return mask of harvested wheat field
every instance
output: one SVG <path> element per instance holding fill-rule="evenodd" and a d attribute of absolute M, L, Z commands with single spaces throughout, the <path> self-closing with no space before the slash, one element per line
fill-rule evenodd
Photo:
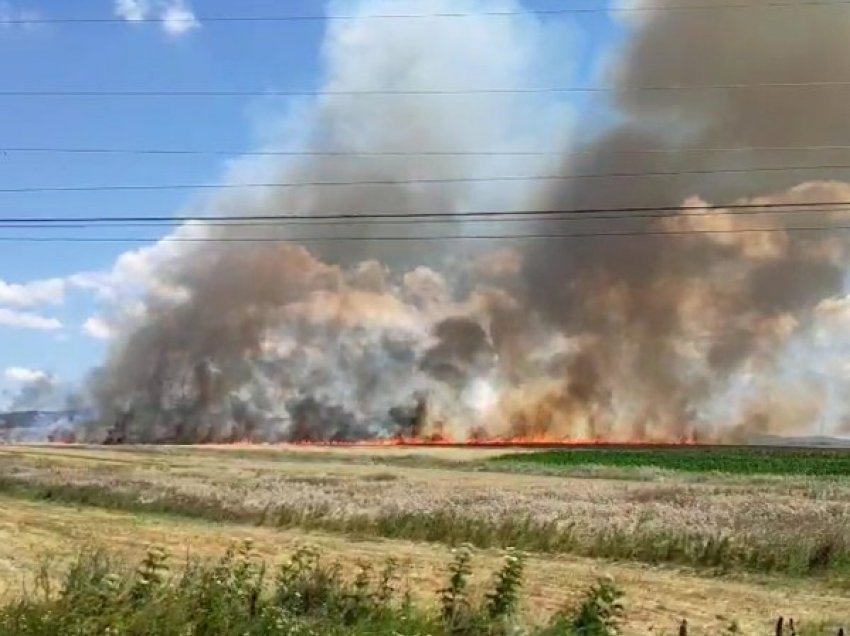
<path fill-rule="evenodd" d="M 765 633 L 778 615 L 793 616 L 809 630 L 830 629 L 850 617 L 850 545 L 847 520 L 850 515 L 850 481 L 839 476 L 761 475 L 676 471 L 643 466 L 625 468 L 578 464 L 554 471 L 498 451 L 381 449 L 356 451 L 259 447 L 150 447 L 12 446 L 0 448 L 0 569 L 6 594 L 12 594 L 51 556 L 56 573 L 79 549 L 104 547 L 117 554 L 137 558 L 149 545 L 162 545 L 179 561 L 188 553 L 204 558 L 219 554 L 232 542 L 252 536 L 258 554 L 270 563 L 280 563 L 302 545 L 315 545 L 326 559 L 338 560 L 349 574 L 361 560 L 377 566 L 390 556 L 401 561 L 414 598 L 429 604 L 445 581 L 451 546 L 473 545 L 472 586 L 482 596 L 504 548 L 514 547 L 528 554 L 520 600 L 524 616 L 536 621 L 578 601 L 597 579 L 610 577 L 622 591 L 626 633 L 675 633 L 682 618 L 688 618 L 690 633 L 717 633 L 730 627 L 751 634 Z"/>

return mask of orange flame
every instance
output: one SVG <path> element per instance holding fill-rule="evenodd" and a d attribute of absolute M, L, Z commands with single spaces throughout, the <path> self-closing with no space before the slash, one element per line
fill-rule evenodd
<path fill-rule="evenodd" d="M 533 437 L 477 437 L 465 440 L 457 440 L 445 435 L 433 435 L 426 437 L 397 437 L 349 442 L 331 441 L 300 441 L 287 444 L 294 447 L 373 448 L 392 447 L 479 448 L 535 448 L 539 449 L 621 447 L 661 448 L 687 446 L 695 446 L 701 444 L 694 437 L 672 441 L 646 440 L 616 441 L 605 439 L 560 439 L 547 436 Z"/>

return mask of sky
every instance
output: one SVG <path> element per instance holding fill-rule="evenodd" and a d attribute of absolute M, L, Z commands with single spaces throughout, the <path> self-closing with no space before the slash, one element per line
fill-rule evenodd
<path fill-rule="evenodd" d="M 322 44 L 328 21 L 204 23 L 203 15 L 325 15 L 330 8 L 317 0 L 105 0 L 0 0 L 0 73 L 5 91 L 100 90 L 315 90 L 323 85 Z M 138 238 L 139 242 L 46 244 L 0 241 L 0 408 L 9 408 L 17 392 L 28 383 L 45 380 L 65 388 L 78 386 L 107 353 L 113 331 L 103 317 L 117 303 L 132 302 L 132 293 L 142 289 L 148 265 L 136 250 L 164 235 L 166 228 L 119 229 L 104 234 Z M 112 97 L 0 96 L 0 147 L 129 148 L 172 148 L 236 151 L 267 146 L 271 130 L 295 107 L 309 108 L 309 100 L 265 97 Z M 0 154 L 0 189 L 126 184 L 217 183 L 236 157 L 207 155 L 162 156 L 23 153 L 10 150 Z M 188 189 L 145 192 L 0 192 L 0 216 L 15 217 L 134 216 L 179 214 L 201 195 Z M 558 21 L 563 27 L 563 63 L 572 84 L 592 83 L 620 36 L 620 25 L 606 13 L 541 16 L 543 22 Z M 112 18 L 122 19 L 110 24 L 13 24 L 20 18 Z M 0 237 L 68 235 L 64 230 L 1 229 Z M 393 0 L 400 13 L 428 13 L 428 2 L 423 0 Z M 523 7 L 544 10 L 563 6 L 560 0 L 526 0 Z M 163 18 L 162 23 L 137 23 L 140 17 Z M 599 7 L 602 0 L 584 0 L 580 6 Z M 333 11 L 357 0 L 336 1 Z"/>

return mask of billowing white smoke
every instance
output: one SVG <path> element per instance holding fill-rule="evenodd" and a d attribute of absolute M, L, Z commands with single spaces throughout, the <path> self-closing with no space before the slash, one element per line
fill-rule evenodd
<path fill-rule="evenodd" d="M 465 260 L 438 241 L 413 249 L 371 242 L 318 244 L 313 252 L 292 244 L 205 244 L 194 249 L 157 248 L 165 254 L 150 281 L 151 294 L 91 385 L 102 418 L 94 436 L 117 423 L 111 435 L 120 439 L 198 441 L 240 439 L 351 439 L 396 433 L 424 432 L 416 421 L 417 405 L 426 401 L 429 427 L 460 436 L 482 423 L 494 404 L 492 382 L 503 382 L 495 340 L 510 341 L 510 324 L 522 311 L 504 284 L 516 280 L 519 256 L 510 250 Z M 563 83 L 571 65 L 556 56 L 569 30 L 543 26 L 534 17 L 484 20 L 372 20 L 331 22 L 323 49 L 326 96 L 292 105 L 282 121 L 270 124 L 263 143 L 267 147 L 347 153 L 415 153 L 411 156 L 320 157 L 294 161 L 240 160 L 228 169 L 229 182 L 399 181 L 398 185 L 235 190 L 196 204 L 210 214 L 449 212 L 521 208 L 533 197 L 533 182 L 497 185 L 468 182 L 428 185 L 403 183 L 424 178 L 472 178 L 498 174 L 539 174 L 553 168 L 550 156 L 469 156 L 467 152 L 556 149 L 565 143 L 571 116 L 566 107 L 534 94 L 353 96 L 334 93 L 376 90 L 419 90 L 543 86 Z M 422 234 L 422 226 L 352 227 L 201 228 L 197 225 L 180 229 L 179 235 L 237 238 L 251 236 L 290 238 L 305 235 Z M 330 12 L 365 15 L 398 12 L 394 2 L 374 0 L 331 4 Z M 428 12 L 493 9 L 493 2 L 429 2 Z M 463 232 L 462 224 L 423 229 L 432 234 Z M 502 0 L 495 9 L 520 9 L 515 1 Z M 421 263 L 451 265 L 441 273 Z"/>
<path fill-rule="evenodd" d="M 373 226 L 183 227 L 178 234 L 229 239 L 261 235 L 267 238 L 374 236 L 375 241 L 311 243 L 207 243 L 184 249 L 167 243 L 142 254 L 160 258 L 149 274 L 149 293 L 90 385 L 101 420 L 87 434 L 112 441 L 349 440 L 393 435 L 510 436 L 666 440 L 753 432 L 807 430 L 816 422 L 840 423 L 845 408 L 835 399 L 826 409 L 827 379 L 785 369 L 815 354 L 830 319 L 841 312 L 847 249 L 832 236 L 787 233 L 788 215 L 750 219 L 729 212 L 708 218 L 632 219 L 629 230 L 667 231 L 772 227 L 777 232 L 492 245 L 487 252 L 470 243 L 382 243 L 381 236 L 458 233 L 467 227 Z M 705 64 L 710 52 L 726 61 L 722 30 L 740 23 L 672 20 L 683 12 L 657 12 L 640 20 L 617 70 L 615 106 L 622 116 L 614 127 L 575 156 L 552 162 L 545 156 L 316 157 L 299 160 L 242 159 L 228 168 L 226 182 L 384 181 L 398 184 L 230 190 L 193 206 L 210 214 L 457 212 L 492 209 L 568 209 L 582 206 L 759 203 L 849 200 L 850 185 L 834 181 L 750 176 L 746 180 L 703 177 L 620 181 L 580 180 L 544 187 L 538 182 L 415 184 L 410 180 L 544 174 L 560 170 L 590 173 L 622 170 L 623 150 L 668 149 L 663 169 L 689 168 L 696 174 L 724 165 L 715 155 L 678 155 L 682 146 L 776 145 L 802 142 L 804 111 L 781 109 L 787 121 L 772 122 L 752 95 L 698 100 L 680 94 L 634 91 L 637 86 L 701 83 L 700 69 L 747 74 L 737 65 Z M 569 28 L 545 26 L 529 15 L 486 19 L 356 20 L 331 22 L 323 49 L 326 96 L 290 104 L 286 115 L 265 130 L 265 147 L 349 153 L 542 150 L 569 147 L 570 111 L 544 94 L 345 96 L 345 91 L 504 88 L 570 84 L 570 61 L 561 58 Z M 826 22 L 817 42 L 795 43 L 795 66 L 777 54 L 773 41 L 756 40 L 746 59 L 770 81 L 793 81 L 805 66 L 817 66 L 840 39 Z M 427 12 L 520 9 L 518 2 L 443 2 L 428 2 Z M 389 0 L 331 3 L 337 13 L 394 14 L 399 7 Z M 812 107 L 821 116 L 817 128 L 847 131 L 828 99 Z M 613 229 L 601 221 L 586 220 L 571 230 L 603 231 Z M 748 32 L 760 33 L 755 15 L 745 14 Z M 534 230 L 555 233 L 560 229 L 547 222 Z M 475 224 L 475 233 L 506 229 Z M 139 254 L 123 264 L 138 267 Z"/>

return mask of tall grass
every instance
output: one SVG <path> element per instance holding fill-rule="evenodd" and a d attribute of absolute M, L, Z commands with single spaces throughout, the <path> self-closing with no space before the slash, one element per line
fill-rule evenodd
<path fill-rule="evenodd" d="M 479 599 L 468 594 L 470 549 L 457 551 L 446 588 L 441 591 L 437 607 L 415 607 L 398 571 L 397 564 L 390 559 L 379 573 L 363 565 L 353 578 L 344 577 L 338 564 L 324 561 L 317 552 L 305 547 L 278 568 L 271 568 L 255 555 L 249 542 L 230 548 L 218 562 L 189 561 L 174 570 L 165 551 L 153 547 L 135 571 L 99 552 L 81 554 L 68 572 L 59 590 L 51 589 L 48 575 L 39 576 L 37 586 L 22 598 L 0 607 L 0 634 L 19 636 L 142 636 L 235 636 L 403 635 L 490 636 L 525 635 L 550 636 L 577 634 L 589 636 L 612 636 L 617 633 L 622 610 L 619 591 L 606 582 L 590 590 L 579 607 L 558 612 L 547 625 L 521 625 L 516 610 L 522 583 L 522 555 L 513 551 L 507 554 L 503 567 L 494 573 L 491 591 Z"/>
<path fill-rule="evenodd" d="M 540 520 L 527 515 L 510 515 L 491 518 L 467 514 L 456 508 L 422 512 L 397 510 L 366 514 L 336 515 L 334 508 L 322 506 L 305 507 L 283 504 L 258 511 L 232 506 L 218 500 L 185 494 L 153 493 L 126 488 L 116 490 L 93 484 L 43 484 L 16 477 L 0 477 L 0 492 L 31 499 L 81 504 L 128 511 L 171 514 L 215 521 L 237 522 L 284 528 L 297 528 L 344 534 L 442 543 L 455 546 L 466 543 L 482 548 L 503 548 L 511 546 L 524 550 L 547 553 L 568 553 L 591 557 L 630 560 L 653 564 L 674 563 L 721 571 L 739 570 L 797 575 L 833 574 L 846 575 L 850 570 L 850 548 L 843 528 L 786 536 L 766 530 L 760 537 L 730 536 L 718 532 L 686 531 L 655 525 L 615 526 L 588 531 L 576 524 L 557 520 Z"/>

